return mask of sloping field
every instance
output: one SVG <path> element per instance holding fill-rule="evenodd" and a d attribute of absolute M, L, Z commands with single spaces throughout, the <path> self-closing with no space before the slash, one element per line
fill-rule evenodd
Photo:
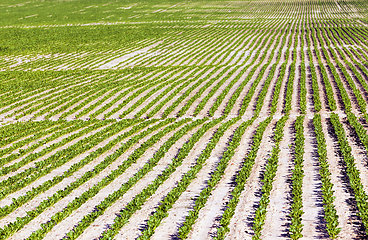
<path fill-rule="evenodd" d="M 55 1 L 31 0 L 1 0 L 0 8 L 0 239 L 191 239 L 195 240 L 208 239 L 368 239 L 368 0 L 277 0 L 227 1 L 127 0 L 121 1 L 85 0 Z"/>

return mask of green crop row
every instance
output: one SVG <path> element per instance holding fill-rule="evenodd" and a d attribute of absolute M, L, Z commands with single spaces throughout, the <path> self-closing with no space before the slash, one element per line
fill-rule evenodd
<path fill-rule="evenodd" d="M 321 191 L 322 189 L 323 198 L 324 218 L 326 222 L 326 228 L 329 235 L 332 239 L 336 239 L 341 229 L 337 226 L 339 225 L 337 212 L 334 203 L 335 196 L 334 195 L 333 185 L 331 182 L 331 175 L 327 158 L 326 140 L 323 133 L 321 121 L 321 116 L 318 114 L 313 117 L 314 131 L 316 136 L 318 152 L 318 157 L 320 168 L 319 172 L 321 177 L 322 186 Z"/>
<path fill-rule="evenodd" d="M 269 117 L 267 119 L 260 123 L 253 138 L 253 142 L 252 147 L 250 151 L 247 155 L 243 162 L 243 164 L 235 179 L 236 185 L 231 192 L 231 197 L 230 201 L 226 204 L 226 208 L 222 216 L 220 221 L 220 225 L 217 231 L 217 235 L 215 239 L 224 239 L 226 234 L 229 230 L 230 221 L 235 212 L 236 207 L 240 199 L 242 191 L 244 190 L 245 184 L 253 168 L 261 142 L 262 142 L 263 134 L 267 126 L 268 126 L 272 119 L 273 118 Z M 230 157 L 233 155 L 238 144 L 233 146 L 234 148 L 230 145 L 228 149 Z M 226 162 L 230 161 L 228 159 Z M 227 167 L 223 167 L 224 169 Z M 224 156 L 225 159 L 225 153 Z"/>
<path fill-rule="evenodd" d="M 355 199 L 359 213 L 358 213 L 361 219 L 363 224 L 364 224 L 366 233 L 368 233 L 368 197 L 364 190 L 361 182 L 360 173 L 356 166 L 354 158 L 352 154 L 352 150 L 349 144 L 343 127 L 341 123 L 337 114 L 332 113 L 330 117 L 331 122 L 333 126 L 338 142 L 339 146 L 341 152 L 345 163 L 346 171 L 349 181 L 350 185 L 353 190 Z"/>
<path fill-rule="evenodd" d="M 303 124 L 304 120 L 304 116 L 298 116 L 295 122 L 295 129 L 296 133 L 295 142 L 295 151 L 294 168 L 292 171 L 292 202 L 290 215 L 291 219 L 291 223 L 289 231 L 291 239 L 298 239 L 302 237 L 302 231 L 303 227 L 302 220 L 303 210 L 302 193 L 302 189 L 304 173 L 303 167 L 304 143 L 304 129 Z"/>
<path fill-rule="evenodd" d="M 284 127 L 287 120 L 289 116 L 285 115 L 277 122 L 275 130 L 274 137 L 275 146 L 273 147 L 271 156 L 268 160 L 266 165 L 265 170 L 264 176 L 262 180 L 263 185 L 261 190 L 262 194 L 261 198 L 259 202 L 259 205 L 256 210 L 254 219 L 253 224 L 254 235 L 253 235 L 252 239 L 257 240 L 261 239 L 261 232 L 263 227 L 267 212 L 267 207 L 270 201 L 270 194 L 273 187 L 272 185 L 277 171 L 278 163 L 280 148 L 280 143 L 284 135 Z"/>
<path fill-rule="evenodd" d="M 137 160 L 143 153 L 163 136 L 188 121 L 189 120 L 183 120 L 183 121 L 170 125 L 150 138 L 131 154 L 126 161 L 123 162 L 118 168 L 114 170 L 100 182 L 69 203 L 67 207 L 62 211 L 57 213 L 51 218 L 53 220 L 41 225 L 44 227 L 33 233 L 32 237 L 37 238 L 44 236 L 44 234 L 51 230 L 55 225 L 69 215 L 82 204 L 90 198 L 96 195 L 102 188 L 106 186 L 119 176 L 124 173 L 127 168 L 137 161 Z M 14 222 L 7 224 L 0 232 L 1 239 L 11 236 L 14 232 L 24 227 L 24 225 L 33 219 L 55 203 L 69 194 L 75 187 L 80 185 L 92 176 L 104 169 L 135 143 L 148 134 L 163 127 L 168 124 L 172 123 L 174 119 L 168 119 L 163 121 L 147 130 L 135 136 L 120 148 L 112 155 L 108 156 L 105 161 L 96 166 L 93 171 L 89 171 L 76 181 L 64 189 L 58 192 L 44 201 L 34 209 L 29 211 L 26 216 L 19 218 Z"/>

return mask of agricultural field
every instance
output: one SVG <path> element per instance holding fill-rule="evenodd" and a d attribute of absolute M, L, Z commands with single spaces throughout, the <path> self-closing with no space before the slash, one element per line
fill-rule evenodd
<path fill-rule="evenodd" d="M 140 239 L 217 239 L 268 239 L 368 239 L 368 0 L 246 0 L 242 1 L 210 0 L 204 1 L 150 0 L 0 0 L 0 239 Z"/>

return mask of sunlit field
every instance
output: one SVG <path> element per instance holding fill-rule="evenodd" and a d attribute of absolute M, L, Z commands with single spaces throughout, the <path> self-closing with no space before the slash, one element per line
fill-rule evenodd
<path fill-rule="evenodd" d="M 0 8 L 0 239 L 141 239 L 217 239 L 266 240 L 289 239 L 368 239 L 368 0 L 283 0 L 209 1 L 145 0 L 1 0 Z"/>

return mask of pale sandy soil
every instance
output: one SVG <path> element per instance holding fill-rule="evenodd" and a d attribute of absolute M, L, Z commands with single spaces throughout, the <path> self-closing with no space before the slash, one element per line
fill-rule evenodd
<path fill-rule="evenodd" d="M 261 195 L 261 190 L 262 184 L 261 180 L 265 170 L 265 166 L 267 163 L 267 159 L 270 157 L 272 148 L 274 145 L 272 142 L 273 135 L 272 130 L 276 123 L 274 119 L 267 127 L 264 133 L 261 144 L 256 157 L 255 162 L 250 175 L 247 180 L 245 185 L 244 190 L 241 194 L 239 203 L 238 204 L 233 217 L 229 225 L 230 229 L 227 239 L 251 239 L 253 233 L 252 224 L 257 206 L 258 206 Z"/>
<path fill-rule="evenodd" d="M 176 143 L 173 147 L 169 149 L 160 163 L 136 184 L 134 188 L 132 188 L 119 200 L 115 203 L 89 227 L 81 237 L 81 239 L 96 239 L 108 225 L 113 223 L 113 221 L 120 209 L 123 209 L 125 203 L 127 203 L 156 177 L 162 172 L 175 156 L 184 142 L 187 141 L 196 129 L 194 129 Z M 73 226 L 79 222 L 82 217 L 93 210 L 93 209 L 104 197 L 100 193 L 90 200 L 74 213 L 53 229 L 47 236 L 50 238 L 59 238 L 63 237 L 62 232 L 65 232 L 65 228 L 69 231 Z M 175 134 L 176 130 L 174 132 L 165 136 L 155 148 L 156 149 L 166 141 L 170 137 Z M 115 184 L 122 181 L 117 180 L 105 188 L 115 188 L 121 186 L 121 184 Z M 141 166 L 135 168 L 137 170 L 145 163 L 144 159 L 148 159 L 151 157 L 145 155 L 140 161 L 139 165 Z M 114 192 L 104 188 L 103 194 Z M 136 225 L 138 224 L 133 218 L 132 222 Z M 127 179 L 126 176 L 120 178 Z M 170 180 L 166 183 L 172 182 Z"/>
<path fill-rule="evenodd" d="M 22 159 L 23 159 L 35 152 L 37 150 L 38 152 L 42 150 L 42 146 L 44 149 L 46 145 L 47 147 L 47 142 L 53 137 L 55 133 L 58 133 L 63 130 L 63 129 L 59 130 L 55 130 L 61 126 L 55 126 L 44 130 L 52 131 L 52 132 L 45 135 L 40 136 L 39 138 L 35 139 L 28 143 L 24 145 L 20 146 L 11 152 L 2 156 L 1 159 L 2 160 L 11 156 L 17 155 L 20 156 L 20 152 L 23 150 L 27 150 L 29 148 L 33 146 L 37 146 L 34 150 L 30 151 L 27 153 L 23 154 L 23 156 L 10 161 L 6 160 L 6 163 L 4 163 L 0 166 L 8 166 L 14 163 L 13 161 L 18 162 Z M 35 136 L 36 135 L 32 135 L 28 137 L 30 138 L 34 138 Z M 69 126 L 65 128 L 66 129 L 68 129 L 72 126 Z M 26 138 L 25 138 L 21 140 L 26 140 Z"/>
<path fill-rule="evenodd" d="M 205 81 L 198 86 L 194 91 L 190 92 L 189 96 L 180 103 L 176 109 L 179 109 L 176 111 L 174 110 L 173 112 L 169 114 L 170 117 L 175 116 L 179 110 L 186 105 L 188 103 L 189 99 L 193 97 L 209 80 L 214 77 L 216 73 L 218 74 L 221 70 L 219 70 L 209 78 L 208 81 Z M 179 94 L 176 96 L 175 96 L 164 105 L 155 115 L 155 117 L 161 117 L 165 110 L 166 109 L 172 105 L 180 96 Z M 202 79 L 207 77 L 214 69 L 212 67 L 197 79 Z M 182 92 L 181 90 L 181 94 L 185 94 L 185 90 L 183 90 Z M 195 104 L 193 103 L 191 106 L 192 106 Z M 189 109 L 187 112 L 188 113 Z M 184 114 L 187 115 L 189 114 Z"/>
<path fill-rule="evenodd" d="M 263 229 L 261 233 L 263 239 L 271 240 L 274 239 L 283 239 L 287 238 L 288 234 L 288 229 L 290 222 L 288 216 L 290 212 L 290 190 L 291 171 L 293 167 L 292 158 L 292 152 L 291 148 L 292 140 L 295 136 L 290 126 L 296 120 L 289 119 L 285 125 L 284 132 L 284 136 L 280 143 L 280 147 L 279 160 L 278 166 L 270 195 L 270 201 L 267 208 L 267 212 Z"/>
<path fill-rule="evenodd" d="M 63 189 L 71 183 L 75 181 L 79 178 L 86 172 L 91 170 L 100 162 L 106 157 L 111 154 L 120 147 L 120 143 L 114 147 L 110 151 L 101 155 L 96 159 L 90 163 L 86 165 L 76 172 L 71 176 L 64 179 L 59 183 L 51 187 L 51 188 L 37 196 L 36 197 L 15 210 L 15 211 L 11 213 L 11 217 L 6 219 L 0 219 L 0 225 L 2 226 L 16 220 L 17 217 L 21 217 L 25 216 L 27 211 L 29 211 L 33 209 L 37 206 L 43 201 L 54 194 L 58 191 Z M 52 172 L 45 178 L 41 178 L 32 184 L 8 196 L 2 200 L 3 206 L 11 204 L 14 198 L 17 198 L 23 195 L 32 190 L 33 186 L 40 185 L 48 180 L 58 176 L 62 170 L 66 171 L 69 166 L 63 166 L 64 169 L 58 169 Z M 92 148 L 90 152 L 94 151 L 99 148 L 104 146 L 111 140 L 129 130 L 129 128 L 105 140 L 97 145 L 96 147 Z M 80 155 L 76 160 L 81 160 L 84 156 Z"/>
<path fill-rule="evenodd" d="M 90 132 L 89 133 L 74 139 L 60 147 L 55 149 L 50 152 L 47 153 L 40 158 L 37 159 L 23 166 L 17 170 L 9 173 L 0 177 L 0 181 L 2 181 L 10 177 L 22 172 L 27 169 L 35 166 L 35 163 L 46 159 L 53 155 L 59 151 L 67 148 L 73 145 L 79 141 L 89 136 L 91 136 L 101 130 L 108 126 L 104 126 L 100 128 Z M 36 153 L 45 149 L 53 144 L 57 143 L 83 130 L 84 129 L 79 129 L 75 131 L 74 131 L 63 136 L 55 140 L 54 140 L 43 146 L 41 146 L 37 149 L 35 151 Z M 12 165 L 22 160 L 23 158 L 10 162 L 9 165 Z M 7 165 L 4 166 L 8 166 L 8 163 Z"/>
<path fill-rule="evenodd" d="M 327 51 L 329 55 L 327 56 L 326 56 L 335 67 L 336 70 L 340 78 L 340 79 L 344 86 L 344 88 L 346 91 L 350 99 L 352 108 L 352 112 L 356 114 L 359 114 L 359 106 L 357 102 L 356 98 L 352 90 L 352 89 L 347 82 L 348 81 L 343 79 L 345 79 L 345 77 L 342 72 L 342 71 L 337 68 L 337 63 L 335 62 L 340 60 L 338 59 L 335 60 L 330 51 L 335 51 L 332 49 L 328 50 Z M 338 55 L 338 54 L 336 51 L 335 53 Z M 323 42 L 326 44 L 326 41 Z M 339 61 L 342 62 L 344 61 Z"/>
<path fill-rule="evenodd" d="M 230 70 L 226 71 L 223 75 L 219 76 L 219 75 L 224 69 L 225 68 L 221 67 L 214 73 L 209 77 L 208 81 L 213 80 L 211 79 L 216 78 L 216 80 L 200 95 L 204 97 L 201 97 L 197 98 L 192 104 L 189 108 L 186 113 L 186 115 L 191 116 L 193 116 L 195 110 L 205 96 L 206 96 L 210 93 L 212 88 L 217 85 L 217 83 L 223 79 Z M 202 84 L 201 84 L 200 88 L 198 88 L 198 91 L 192 92 L 190 97 L 193 97 L 206 83 Z M 181 109 L 182 105 L 181 107 L 177 109 Z M 188 100 L 190 99 L 189 97 Z M 183 105 L 185 104 L 180 104 Z"/>
<path fill-rule="evenodd" d="M 280 61 L 280 62 L 284 62 L 286 61 L 286 57 L 287 55 L 287 59 L 288 63 L 286 67 L 286 72 L 282 80 L 282 81 L 279 98 L 277 104 L 276 112 L 275 115 L 278 116 L 282 113 L 283 109 L 284 101 L 286 94 L 286 86 L 288 78 L 288 72 L 287 70 L 291 63 L 291 51 L 290 53 L 289 51 L 285 57 L 286 49 L 282 49 L 281 54 L 282 54 L 282 58 Z M 293 41 L 292 37 L 291 32 L 289 32 L 287 38 L 286 42 L 291 42 L 291 46 L 293 45 Z"/>
<path fill-rule="evenodd" d="M 66 207 L 68 203 L 72 201 L 83 193 L 99 182 L 110 173 L 119 166 L 121 162 L 127 159 L 130 154 L 134 149 L 138 148 L 140 144 L 146 141 L 154 134 L 160 130 L 157 130 L 152 134 L 142 139 L 139 144 L 137 144 L 132 148 L 131 148 L 121 156 L 113 163 L 92 179 L 73 191 L 69 195 L 62 199 L 58 202 L 38 216 L 29 223 L 22 229 L 12 236 L 12 239 L 24 238 L 30 235 L 34 229 L 37 229 L 40 223 L 47 222 L 50 216 L 52 216 Z M 104 188 L 95 196 L 82 206 L 89 207 L 93 207 L 92 203 L 97 201 L 97 203 L 101 201 L 111 193 L 116 190 L 125 182 L 145 163 L 139 160 L 137 163 L 128 168 L 126 172 L 121 177 L 116 179 L 110 184 Z M 153 146 L 149 151 L 146 151 L 142 157 L 144 159 L 152 157 L 155 151 L 158 147 L 164 143 L 160 141 Z M 163 140 L 169 138 L 165 136 Z M 70 226 L 71 229 L 74 226 Z"/>
<path fill-rule="evenodd" d="M 239 80 L 236 82 L 234 84 L 226 95 L 225 97 L 214 113 L 213 116 L 216 118 L 221 117 L 226 106 L 230 99 L 232 95 L 236 90 L 239 86 L 244 78 L 244 77 L 241 76 Z M 242 70 L 243 70 L 243 67 L 239 68 L 238 68 L 229 79 L 229 80 L 233 81 L 232 80 L 240 75 Z M 224 85 L 219 89 L 224 90 L 225 85 L 224 87 Z M 214 99 L 217 100 L 217 99 L 218 98 Z"/>
<path fill-rule="evenodd" d="M 313 9 L 296 21 L 292 13 L 284 14 L 284 8 L 275 14 L 263 13 L 257 21 L 242 9 L 236 9 L 235 5 L 251 5 L 255 2 L 228 2 L 223 5 L 211 4 L 197 11 L 204 14 L 202 20 L 187 20 L 196 15 L 196 9 L 186 6 L 194 3 L 158 4 L 150 14 L 173 14 L 184 9 L 189 18 L 185 20 L 169 20 L 126 22 L 108 22 L 33 26 L 27 25 L 6 27 L 19 29 L 125 25 L 126 29 L 134 29 L 143 24 L 152 23 L 152 29 L 162 29 L 170 33 L 136 42 L 130 45 L 104 51 L 63 53 L 39 55 L 9 56 L 0 57 L 0 71 L 41 71 L 96 70 L 97 73 L 56 78 L 48 77 L 42 80 L 51 84 L 36 90 L 16 89 L 13 96 L 9 93 L 0 92 L 0 98 L 10 105 L 0 107 L 0 126 L 18 122 L 51 120 L 57 121 L 64 116 L 69 125 L 62 130 L 68 130 L 76 118 L 93 122 L 90 118 L 95 117 L 97 122 L 106 120 L 109 124 L 70 141 L 12 172 L 0 176 L 0 182 L 34 167 L 39 162 L 48 158 L 90 136 L 118 121 L 140 117 L 143 122 L 156 106 L 163 106 L 152 117 L 158 119 L 183 94 L 189 93 L 168 116 L 176 121 L 186 118 L 193 120 L 207 117 L 209 111 L 222 92 L 235 77 L 241 77 L 230 89 L 209 121 L 220 118 L 234 93 L 256 65 L 260 63 L 249 82 L 245 85 L 226 119 L 237 117 L 241 105 L 257 77 L 261 77 L 244 115 L 226 131 L 200 171 L 167 213 L 151 238 L 156 240 L 167 239 L 177 239 L 179 230 L 224 154 L 235 130 L 240 124 L 253 116 L 257 100 L 277 55 L 281 57 L 271 81 L 259 115 L 245 132 L 221 179 L 208 198 L 189 234 L 189 239 L 214 239 L 234 186 L 234 179 L 251 147 L 254 134 L 260 122 L 269 116 L 275 86 L 278 80 L 282 83 L 276 112 L 266 129 L 252 170 L 229 225 L 228 239 L 252 239 L 255 213 L 260 201 L 263 175 L 274 144 L 273 138 L 275 123 L 282 117 L 293 50 L 296 50 L 295 74 L 292 89 L 290 116 L 284 128 L 284 136 L 280 143 L 279 162 L 270 196 L 261 238 L 266 240 L 289 239 L 291 219 L 291 180 L 294 163 L 295 130 L 293 125 L 300 114 L 300 65 L 305 64 L 307 73 L 306 84 L 306 114 L 304 122 L 305 149 L 303 166 L 304 174 L 302 189 L 303 210 L 302 221 L 303 227 L 301 239 L 328 239 L 324 217 L 322 187 L 315 134 L 312 119 L 316 113 L 313 104 L 312 80 L 308 68 L 311 64 L 315 66 L 321 104 L 322 127 L 327 147 L 327 157 L 335 198 L 334 202 L 341 230 L 338 239 L 367 239 L 356 204 L 338 142 L 329 119 L 330 113 L 320 67 L 324 69 L 331 84 L 339 118 L 345 131 L 364 190 L 368 193 L 368 153 L 357 137 L 346 119 L 346 114 L 336 82 L 323 56 L 319 67 L 317 56 L 325 49 L 345 88 L 352 106 L 352 111 L 359 119 L 362 115 L 353 92 L 336 63 L 341 63 L 367 103 L 368 97 L 367 92 L 337 51 L 341 50 L 349 63 L 362 62 L 368 52 L 364 37 L 366 23 L 356 18 L 362 15 L 362 10 L 355 8 L 353 4 L 334 1 L 333 7 Z M 118 233 L 115 239 L 136 239 L 146 228 L 148 219 L 168 193 L 176 186 L 186 172 L 193 166 L 221 123 L 204 134 L 178 168 L 159 187 L 131 217 Z M 97 205 L 117 190 L 137 173 L 168 139 L 176 133 L 178 128 L 164 136 L 149 148 L 123 173 L 79 207 L 47 233 L 45 239 L 62 239 L 87 215 L 93 212 Z M 99 239 L 102 233 L 112 225 L 117 214 L 172 163 L 183 146 L 201 126 L 197 126 L 176 142 L 165 154 L 159 163 L 115 202 L 84 231 L 78 239 Z M 73 201 L 112 173 L 162 127 L 138 141 L 98 174 L 46 209 L 9 238 L 15 240 L 27 238 L 57 213 L 64 210 Z M 124 139 L 60 182 L 37 194 L 6 215 L 0 217 L 0 228 L 4 228 L 37 207 L 44 201 L 73 183 L 115 152 L 132 137 L 144 131 L 144 129 Z M 61 125 L 61 121 L 54 126 L 43 129 L 44 133 L 31 133 L 3 146 L 0 150 L 10 148 L 10 152 L 3 155 L 0 160 L 19 154 L 14 160 L 5 163 L 2 167 L 9 167 L 85 129 L 85 126 L 51 140 L 60 130 L 51 131 Z M 29 194 L 37 187 L 69 171 L 73 166 L 133 127 L 133 125 L 101 141 L 94 146 L 42 177 L 0 199 L 0 212 L 20 198 Z M 337 46 L 324 39 L 314 46 L 312 36 L 305 36 L 301 28 L 316 27 L 312 22 L 337 33 L 332 34 Z M 89 85 L 115 84 L 105 92 L 87 90 L 72 99 L 68 95 Z M 215 80 L 189 107 L 181 118 L 178 114 L 208 81 Z M 123 102 L 154 79 L 156 85 L 147 89 L 129 102 Z M 196 108 L 207 95 L 213 94 L 197 116 L 192 117 Z M 284 34 L 286 42 L 275 44 L 280 32 L 275 32 L 286 27 L 290 30 Z M 214 8 L 218 10 L 222 20 L 209 20 Z M 280 66 L 287 60 L 285 77 L 279 80 Z M 209 77 L 190 92 L 187 91 L 198 81 Z M 213 88 L 224 78 L 224 84 L 214 93 Z M 134 105 L 148 94 L 153 94 L 138 106 Z M 351 48 L 365 53 L 352 53 L 352 58 L 347 55 Z M 175 96 L 170 95 L 184 84 L 188 84 Z M 125 5 L 117 9 L 125 11 L 136 7 Z M 260 70 L 269 59 L 263 76 L 259 76 Z M 308 47 L 313 53 L 310 63 L 307 53 Z M 141 18 L 147 13 L 137 12 L 134 17 Z M 33 147 L 32 152 L 22 154 L 22 150 Z M 1 84 L 10 84 L 14 79 L 5 79 Z M 160 96 L 170 85 L 175 88 Z M 349 35 L 350 27 L 356 27 L 356 32 Z M 0 186 L 0 190 L 7 191 L 11 186 Z M 368 130 L 367 123 L 360 119 L 364 129 Z M 166 81 L 164 86 L 152 93 L 155 88 Z M 357 69 L 358 73 L 367 80 L 362 70 Z M 303 10 L 297 6 L 294 10 L 298 13 Z M 338 57 L 334 59 L 331 52 L 336 52 Z M 257 14 L 264 10 L 253 8 Z M 306 37 L 310 40 L 311 46 L 307 46 Z M 238 10 L 234 16 L 229 13 L 234 10 Z M 135 88 L 136 84 L 143 84 L 141 88 Z M 149 102 L 155 103 L 145 110 Z M 29 143 L 16 144 L 29 139 Z M 270 59 L 272 49 L 276 54 Z M 36 16 L 28 13 L 26 18 Z M 220 75 L 227 66 L 229 70 Z M 347 19 L 340 23 L 339 18 Z M 297 30 L 293 35 L 290 29 Z M 300 54 L 304 54 L 304 63 Z M 353 40 L 353 36 L 361 39 Z"/>
<path fill-rule="evenodd" d="M 203 70 L 194 72 L 194 70 L 191 70 L 176 80 L 180 80 L 185 79 L 187 80 L 179 84 L 174 83 L 172 84 L 176 86 L 175 87 L 158 100 L 150 109 L 147 109 L 146 113 L 149 113 L 151 108 L 152 110 L 156 105 L 160 104 L 160 102 L 171 95 L 176 89 L 181 87 L 184 84 L 191 79 L 198 78 L 198 74 L 199 76 L 201 74 Z M 126 118 L 132 118 L 146 106 L 146 104 L 145 103 L 148 103 L 156 99 L 165 89 L 154 94 L 146 100 L 144 104 L 139 105 L 139 106 L 127 115 Z M 193 81 L 187 86 L 182 89 L 182 93 L 183 93 L 189 88 L 197 82 Z M 189 77 L 193 72 L 193 76 Z M 182 94 L 177 94 L 178 97 Z M 144 118 L 145 114 L 143 114 Z"/>
<path fill-rule="evenodd" d="M 228 142 L 235 129 L 240 125 L 240 122 L 237 122 L 228 129 L 221 138 L 218 144 L 212 152 L 206 163 L 202 169 L 198 172 L 197 176 L 183 193 L 173 206 L 168 213 L 168 217 L 164 219 L 160 226 L 156 229 L 155 233 L 152 237 L 152 239 L 171 239 L 169 238 L 178 235 L 178 229 L 184 221 L 189 212 L 192 208 L 194 203 L 194 199 L 198 196 L 203 188 L 206 187 L 206 181 L 210 178 L 211 174 L 215 169 L 218 162 L 221 158 L 228 145 Z"/>
<path fill-rule="evenodd" d="M 256 121 L 250 126 L 248 128 L 242 137 L 239 147 L 236 149 L 235 154 L 229 162 L 224 174 L 220 181 L 212 192 L 211 196 L 208 199 L 205 207 L 200 210 L 199 215 L 197 222 L 193 225 L 193 229 L 189 235 L 189 239 L 206 239 L 211 238 L 216 231 L 216 227 L 218 226 L 218 217 L 221 216 L 224 210 L 224 205 L 227 201 L 230 193 L 233 188 L 233 178 L 235 173 L 239 170 L 242 163 L 247 153 L 250 149 L 250 142 L 251 144 L 253 134 L 257 127 L 260 121 Z"/>
<path fill-rule="evenodd" d="M 246 114 L 254 114 L 254 110 L 257 103 L 258 97 L 263 88 L 264 82 L 266 81 L 268 73 L 271 68 L 272 64 L 274 64 L 276 60 L 275 58 L 277 55 L 276 53 L 269 65 L 265 71 L 261 79 L 256 88 L 246 111 Z M 259 74 L 264 63 L 268 63 L 266 62 L 270 59 L 271 51 L 268 51 L 265 58 L 259 67 L 255 72 L 252 78 L 243 90 L 240 96 L 241 97 L 236 100 L 243 99 L 248 94 L 249 90 L 249 89 L 259 75 Z M 280 42 L 278 46 L 275 46 L 276 42 L 274 40 L 272 43 L 270 39 L 266 44 L 265 49 L 270 43 L 271 45 L 271 49 L 272 49 L 276 47 L 280 47 Z M 241 105 L 241 101 L 238 107 L 240 107 L 236 110 L 240 110 Z M 255 63 L 255 64 L 260 63 L 258 59 Z M 262 114 L 259 116 L 266 116 L 267 114 L 262 115 Z M 275 38 L 279 37 L 279 33 Z M 253 68 L 253 66 L 252 65 L 249 69 Z M 247 75 L 246 73 L 245 76 Z M 271 91 L 266 91 L 269 92 Z"/>
<path fill-rule="evenodd" d="M 186 173 L 190 168 L 191 165 L 194 164 L 200 153 L 206 146 L 209 140 L 212 136 L 217 127 L 216 127 L 206 132 L 206 133 L 201 139 L 201 140 L 196 143 L 194 147 L 190 152 L 188 156 L 184 159 L 183 164 L 179 167 L 176 170 L 169 178 L 167 182 L 166 182 L 158 188 L 154 195 L 149 198 L 144 207 L 143 207 L 133 215 L 128 224 L 123 227 L 119 232 L 115 238 L 122 239 L 133 239 L 139 236 L 142 228 L 144 228 L 145 224 L 145 220 L 147 220 L 151 214 L 151 212 L 155 209 L 166 194 L 173 188 L 177 185 L 176 183 L 181 180 L 182 175 Z"/>
<path fill-rule="evenodd" d="M 67 83 L 67 84 L 63 86 L 59 86 L 54 88 L 48 89 L 44 91 L 34 95 L 21 100 L 21 101 L 15 103 L 8 106 L 2 109 L 7 109 L 12 106 L 19 103 L 20 102 L 24 102 L 30 99 L 34 99 L 24 104 L 16 107 L 2 114 L 0 114 L 0 119 L 3 119 L 17 111 L 18 111 L 23 108 L 24 109 L 29 106 L 35 107 L 34 101 L 37 101 L 48 98 L 53 95 L 61 94 L 65 91 L 71 88 L 84 85 L 87 84 L 92 81 L 89 77 L 75 84 L 73 84 Z M 47 93 L 52 92 L 49 94 Z M 36 104 L 39 105 L 40 103 Z M 39 97 L 36 96 L 41 96 Z"/>
<path fill-rule="evenodd" d="M 214 95 L 209 99 L 208 100 L 203 109 L 199 112 L 198 116 L 208 116 L 208 112 L 211 108 L 214 103 L 215 103 L 217 98 L 226 87 L 232 80 L 236 76 L 237 72 L 234 73 L 234 74 L 229 77 L 225 81 L 218 89 Z M 226 78 L 228 75 L 226 73 L 220 78 Z M 229 72 L 235 68 L 233 67 L 231 67 L 228 72 Z"/>
<path fill-rule="evenodd" d="M 320 168 L 318 160 L 317 145 L 313 128 L 313 120 L 305 117 L 304 124 L 305 150 L 303 166 L 304 174 L 302 189 L 302 193 L 303 209 L 304 213 L 302 216 L 302 223 L 304 226 L 302 232 L 303 236 L 307 236 L 316 239 L 329 239 L 325 225 L 326 223 L 324 219 L 323 200 L 321 186 L 322 188 L 321 178 L 319 172 Z"/>
<path fill-rule="evenodd" d="M 117 101 L 113 104 L 107 109 L 96 117 L 98 119 L 103 119 L 105 115 L 106 114 L 107 114 L 116 108 L 125 100 L 141 88 L 138 88 L 131 91 L 124 96 L 123 96 Z M 155 73 L 157 74 L 151 75 L 154 73 L 150 73 L 141 77 L 142 78 L 147 78 L 148 76 L 148 81 L 152 79 L 153 79 L 161 74 L 161 72 Z M 131 88 L 126 88 L 128 89 L 125 89 L 121 92 L 123 93 L 130 89 Z M 117 96 L 113 98 L 117 98 L 121 96 L 119 95 L 117 95 Z M 106 105 L 109 102 L 105 102 Z M 132 88 L 134 87 L 133 85 Z M 143 85 L 142 87 L 144 87 Z"/>
<path fill-rule="evenodd" d="M 124 61 L 137 55 L 146 53 L 150 50 L 156 47 L 162 43 L 164 41 L 160 41 L 151 45 L 141 49 L 122 56 L 104 64 L 98 67 L 100 68 L 97 69 L 112 69 L 118 65 L 120 63 Z"/>
<path fill-rule="evenodd" d="M 360 224 L 357 218 L 358 213 L 356 208 L 351 204 L 354 202 L 351 188 L 349 186 L 348 179 L 346 175 L 345 169 L 345 165 L 342 160 L 337 151 L 337 143 L 335 137 L 330 135 L 330 131 L 332 127 L 328 122 L 329 120 L 322 118 L 322 128 L 326 140 L 329 169 L 331 173 L 331 181 L 333 185 L 333 189 L 335 193 L 336 198 L 334 202 L 338 217 L 339 225 L 341 231 L 339 234 L 339 239 L 361 239 L 362 233 L 360 228 Z"/>
<path fill-rule="evenodd" d="M 161 82 L 157 84 L 148 89 L 143 92 L 138 96 L 121 108 L 119 110 L 109 117 L 109 119 L 115 119 L 119 118 L 119 115 L 132 106 L 140 99 L 140 96 L 143 96 L 150 92 L 154 89 L 159 85 L 161 84 Z M 183 71 L 180 71 L 175 74 L 167 79 L 167 77 L 172 73 L 170 72 L 169 72 L 159 78 L 161 79 L 165 79 L 165 81 L 169 81 L 169 80 L 173 79 L 182 73 L 185 70 L 181 70 Z M 164 89 L 168 87 L 167 85 L 158 91 L 164 91 Z"/>
<path fill-rule="evenodd" d="M 55 121 L 60 119 L 60 118 L 63 114 L 67 113 L 77 107 L 84 102 L 88 101 L 88 97 L 84 98 L 83 98 L 77 102 L 70 106 L 66 109 L 62 111 L 59 111 L 59 113 L 51 115 L 50 117 L 50 121 L 51 120 Z M 89 96 L 93 96 L 99 93 L 97 92 Z M 48 113 L 44 114 L 45 115 L 41 117 L 43 117 L 47 114 L 49 114 L 51 113 Z M 101 98 L 100 96 L 99 98 Z M 87 103 L 86 105 L 88 105 Z"/>
<path fill-rule="evenodd" d="M 352 149 L 352 154 L 354 158 L 356 166 L 360 173 L 361 182 L 363 186 L 364 191 L 368 193 L 368 170 L 367 165 L 368 161 L 367 152 L 361 142 L 356 135 L 354 128 L 350 126 L 350 125 L 346 119 L 341 119 L 341 121 L 346 134 L 346 136 L 349 142 L 349 145 Z"/>

